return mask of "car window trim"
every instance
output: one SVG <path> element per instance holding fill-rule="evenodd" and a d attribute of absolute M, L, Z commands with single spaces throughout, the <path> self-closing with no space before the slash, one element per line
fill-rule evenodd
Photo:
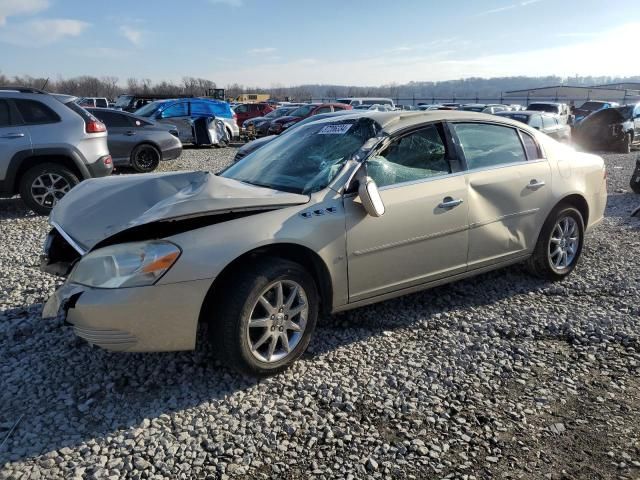
<path fill-rule="evenodd" d="M 459 140 L 454 128 L 450 128 L 453 137 L 455 142 L 456 149 L 461 159 L 463 167 L 467 171 L 477 171 L 489 169 L 494 169 L 495 167 L 508 166 L 527 163 L 539 160 L 547 160 L 539 142 L 537 140 L 534 135 L 517 126 L 494 121 L 478 120 L 464 120 L 460 119 L 446 122 L 452 126 L 456 124 L 465 123 L 472 123 L 498 126 L 512 129 L 516 131 L 525 155 L 526 160 L 519 162 L 511 162 L 508 164 L 501 164 L 494 166 L 470 169 Z M 521 133 L 525 133 L 532 137 L 537 148 L 540 159 L 529 160 Z"/>

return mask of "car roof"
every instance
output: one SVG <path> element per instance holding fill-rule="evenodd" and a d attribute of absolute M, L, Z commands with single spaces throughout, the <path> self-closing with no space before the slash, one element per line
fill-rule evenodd
<path fill-rule="evenodd" d="M 403 129 L 418 125 L 425 122 L 446 121 L 461 121 L 499 123 L 520 128 L 527 128 L 522 123 L 503 116 L 499 118 L 495 115 L 465 111 L 453 110 L 409 111 L 391 111 L 387 112 L 366 110 L 350 110 L 351 114 L 341 115 L 339 120 L 347 120 L 351 118 L 370 118 L 380 124 L 384 132 L 391 134 Z M 329 123 L 337 119 L 329 117 L 317 120 L 318 122 Z"/>

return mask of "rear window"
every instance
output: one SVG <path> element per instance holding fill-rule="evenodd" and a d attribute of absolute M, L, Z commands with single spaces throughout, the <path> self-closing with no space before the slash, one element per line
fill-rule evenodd
<path fill-rule="evenodd" d="M 30 124 L 43 124 L 59 122 L 60 118 L 53 110 L 44 104 L 35 100 L 19 99 L 15 99 L 14 101 L 18 110 L 20 113 L 25 123 Z"/>
<path fill-rule="evenodd" d="M 65 105 L 82 117 L 85 122 L 95 121 L 98 119 L 91 114 L 86 110 L 74 102 L 69 102 L 65 104 Z"/>
<path fill-rule="evenodd" d="M 124 128 L 131 127 L 130 119 L 125 115 L 108 111 L 92 111 L 91 113 L 99 119 L 109 128 L 126 127 Z"/>
<path fill-rule="evenodd" d="M 530 104 L 527 109 L 531 111 L 539 111 L 553 113 L 560 113 L 559 111 L 559 107 L 555 105 L 545 104 L 539 103 L 541 104 L 537 104 L 533 103 L 535 104 Z"/>

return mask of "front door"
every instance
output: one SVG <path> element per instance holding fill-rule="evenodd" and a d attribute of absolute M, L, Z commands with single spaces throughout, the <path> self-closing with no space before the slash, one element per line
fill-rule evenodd
<path fill-rule="evenodd" d="M 178 130 L 180 140 L 184 143 L 194 143 L 191 117 L 190 116 L 188 101 L 182 101 L 171 105 L 164 109 L 159 115 L 158 121 L 168 124 L 176 126 Z"/>
<path fill-rule="evenodd" d="M 398 137 L 382 151 L 369 158 L 366 165 L 368 175 L 374 179 L 379 187 L 386 211 L 383 216 L 376 218 L 367 215 L 356 195 L 347 195 L 344 200 L 346 219 L 348 269 L 349 273 L 349 301 L 353 302 L 422 284 L 464 271 L 466 267 L 467 247 L 467 193 L 464 174 L 460 172 L 451 173 L 455 162 L 453 149 L 448 147 L 442 124 L 431 124 Z"/>
<path fill-rule="evenodd" d="M 480 123 L 453 123 L 452 127 L 468 168 L 467 174 L 469 209 L 469 243 L 468 266 L 470 270 L 524 255 L 534 247 L 541 226 L 544 222 L 552 206 L 551 170 L 548 161 L 541 157 L 540 149 L 532 136 L 511 126 Z"/>

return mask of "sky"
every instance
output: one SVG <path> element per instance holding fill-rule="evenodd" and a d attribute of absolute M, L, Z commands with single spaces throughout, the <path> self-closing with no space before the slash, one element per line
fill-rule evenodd
<path fill-rule="evenodd" d="M 82 75 L 117 76 L 122 84 L 130 77 L 177 81 L 186 76 L 209 78 L 221 86 L 237 83 L 249 86 L 272 87 L 311 83 L 367 86 L 416 81 L 436 81 L 472 77 L 493 77 L 517 75 L 597 75 L 628 76 L 640 74 L 636 56 L 640 42 L 640 0 L 398 0 L 394 2 L 375 0 L 111 0 L 0 0 L 0 74 L 58 78 Z"/>

